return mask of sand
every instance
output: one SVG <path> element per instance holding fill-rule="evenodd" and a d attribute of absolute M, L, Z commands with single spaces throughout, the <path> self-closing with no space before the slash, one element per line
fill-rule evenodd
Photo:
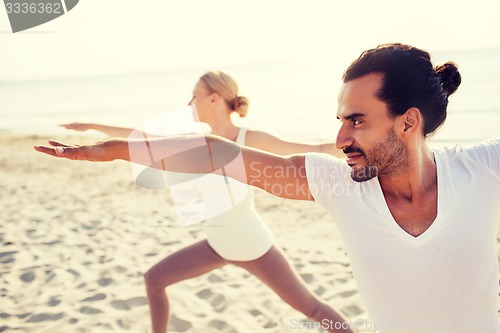
<path fill-rule="evenodd" d="M 0 134 L 0 220 L 0 332 L 151 332 L 143 275 L 150 266 L 169 254 L 204 237 L 200 226 L 179 227 L 169 191 L 142 189 L 134 183 L 130 166 L 127 162 L 95 163 L 57 159 L 34 152 L 33 145 L 45 143 L 48 138 Z M 221 332 L 230 333 L 263 332 L 322 332 L 318 329 L 299 328 L 309 327 L 302 314 L 292 309 L 257 279 L 240 268 L 227 266 L 205 275 L 173 285 L 168 290 L 172 311 L 172 318 L 169 332 Z M 314 203 L 279 199 L 257 190 L 256 206 L 295 268 L 313 291 L 353 322 L 366 320 L 368 316 L 353 278 L 343 245 L 333 221 L 321 207 Z M 93 142 L 95 138 L 80 137 L 61 139 L 67 142 Z M 367 325 L 360 324 L 357 332 L 372 332 Z"/>

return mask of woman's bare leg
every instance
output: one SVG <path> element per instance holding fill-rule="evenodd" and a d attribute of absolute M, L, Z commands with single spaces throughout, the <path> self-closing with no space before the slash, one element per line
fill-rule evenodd
<path fill-rule="evenodd" d="M 177 282 L 198 276 L 220 267 L 228 263 L 222 258 L 211 248 L 206 240 L 203 240 L 180 250 L 168 256 L 149 269 L 144 275 L 152 324 L 153 333 L 167 333 L 169 314 L 169 304 L 165 289 L 168 286 Z"/>
<path fill-rule="evenodd" d="M 231 261 L 229 262 L 245 269 L 265 283 L 288 304 L 308 317 L 319 323 L 330 332 L 353 332 L 342 317 L 329 306 L 317 298 L 306 286 L 293 268 L 289 264 L 282 250 L 274 246 L 264 255 L 256 260 L 245 262 Z M 324 325 L 325 321 L 329 324 Z"/>

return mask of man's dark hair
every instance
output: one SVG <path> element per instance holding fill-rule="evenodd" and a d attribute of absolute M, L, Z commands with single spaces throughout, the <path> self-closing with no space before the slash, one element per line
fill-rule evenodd
<path fill-rule="evenodd" d="M 376 95 L 388 105 L 389 112 L 393 117 L 404 114 L 409 108 L 414 107 L 419 109 L 424 119 L 424 136 L 434 132 L 442 125 L 446 118 L 448 101 L 448 97 L 455 92 L 461 82 L 461 77 L 456 64 L 450 61 L 433 69 L 429 53 L 414 47 L 404 44 L 395 43 L 380 45 L 376 48 L 365 51 L 345 71 L 342 78 L 345 83 L 371 73 L 383 73 L 383 79 L 382 86 Z"/>

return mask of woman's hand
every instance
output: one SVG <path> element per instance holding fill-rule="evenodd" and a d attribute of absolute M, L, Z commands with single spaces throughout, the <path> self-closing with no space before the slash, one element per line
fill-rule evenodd
<path fill-rule="evenodd" d="M 63 127 L 65 127 L 63 128 L 79 131 L 86 131 L 90 129 L 92 129 L 92 124 L 87 123 L 83 123 L 73 122 L 75 123 L 62 124 L 58 126 Z"/>
<path fill-rule="evenodd" d="M 98 162 L 112 161 L 119 158 L 123 158 L 120 154 L 122 151 L 120 141 L 116 140 L 110 140 L 90 145 L 76 145 L 78 144 L 70 145 L 53 140 L 49 140 L 50 146 L 35 146 L 34 149 L 38 151 L 55 157 L 71 159 L 72 160 L 82 160 Z M 126 150 L 126 143 L 125 148 Z"/>

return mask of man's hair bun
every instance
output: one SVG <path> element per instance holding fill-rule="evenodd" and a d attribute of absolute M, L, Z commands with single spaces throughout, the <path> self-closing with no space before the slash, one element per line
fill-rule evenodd
<path fill-rule="evenodd" d="M 461 76 L 458 70 L 457 65 L 453 62 L 447 62 L 442 65 L 436 66 L 435 70 L 442 84 L 443 89 L 447 96 L 451 95 L 456 91 L 459 86 L 461 82 Z"/>

